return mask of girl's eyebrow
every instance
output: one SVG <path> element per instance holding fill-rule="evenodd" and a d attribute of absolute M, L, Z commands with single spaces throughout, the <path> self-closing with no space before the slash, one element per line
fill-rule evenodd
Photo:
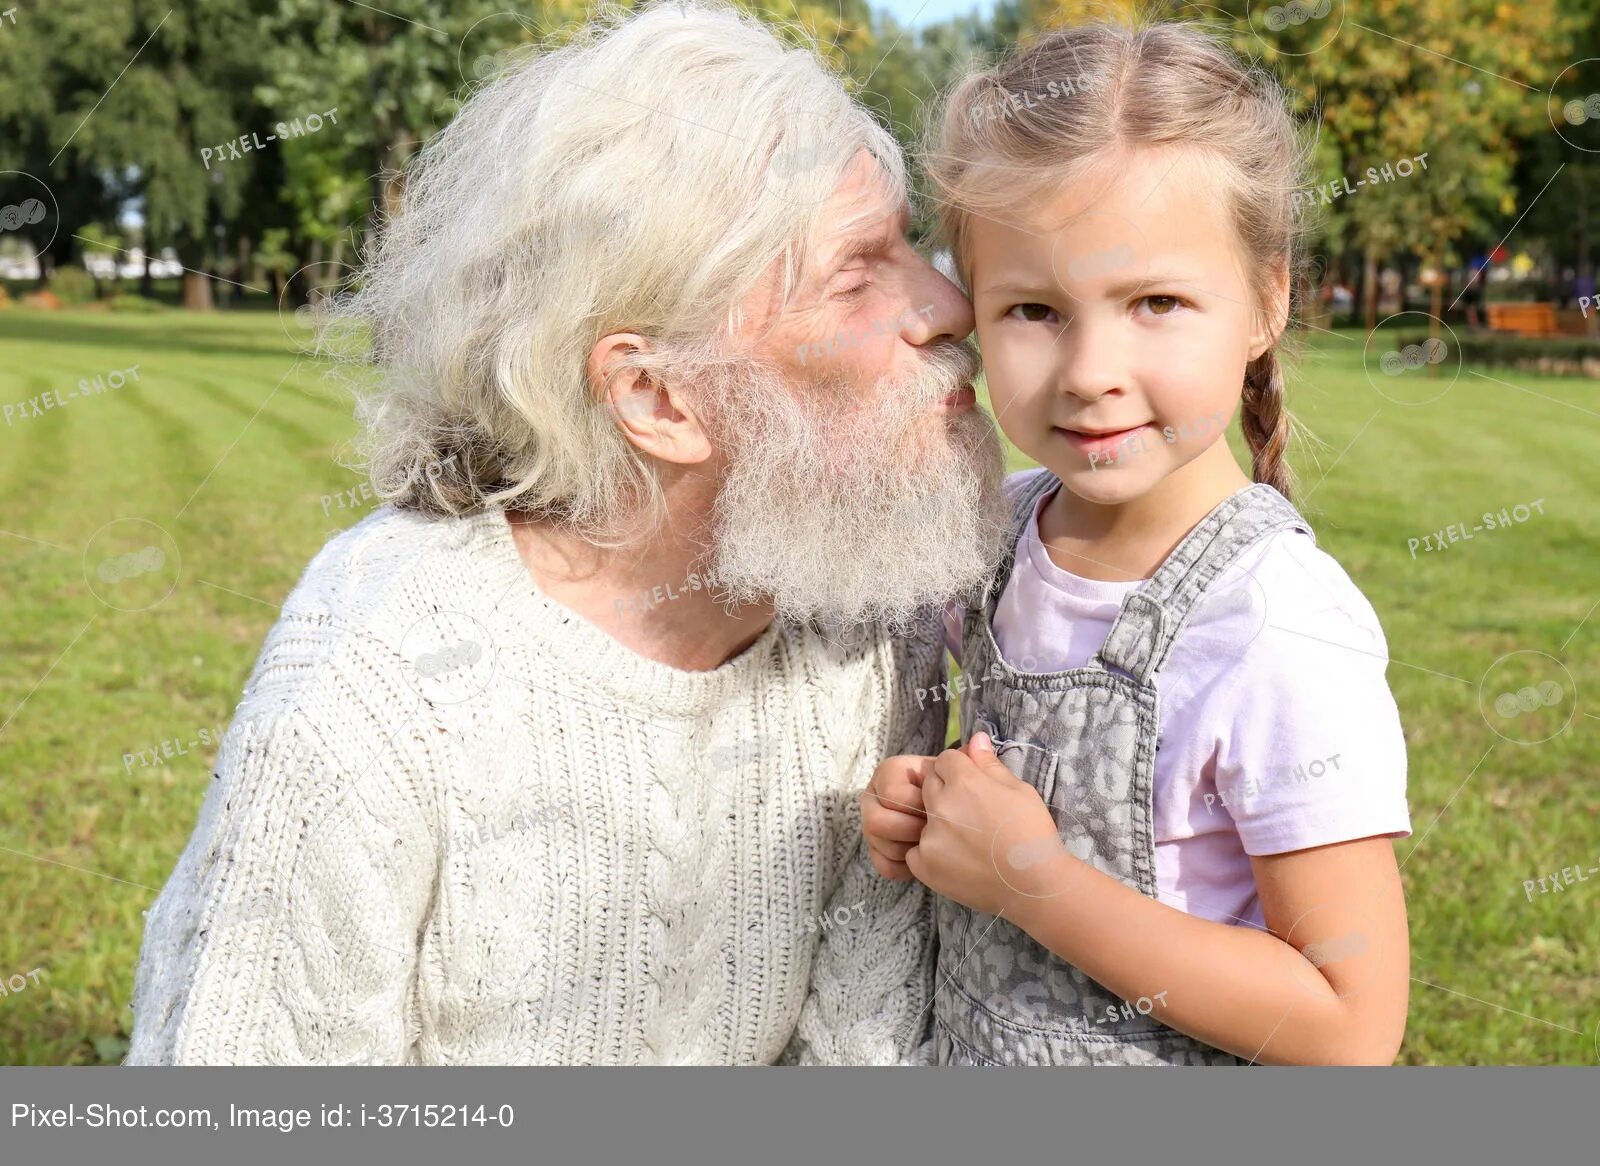
<path fill-rule="evenodd" d="M 1197 289 L 1201 286 L 1192 277 L 1175 273 L 1148 272 L 1136 278 L 1121 281 L 1106 288 L 1106 294 L 1113 298 L 1125 298 L 1143 289 L 1147 289 L 1153 286 L 1178 284 Z"/>
<path fill-rule="evenodd" d="M 1191 277 L 1172 273 L 1151 272 L 1113 284 L 1104 289 L 1104 296 L 1113 299 L 1124 299 L 1142 291 L 1149 295 L 1149 288 L 1166 285 L 1181 285 L 1194 291 L 1204 291 L 1203 287 Z M 1004 281 L 978 284 L 974 291 L 987 295 L 1024 297 L 1062 295 L 1077 300 L 1065 287 L 1053 281 L 1037 282 Z"/>
<path fill-rule="evenodd" d="M 991 283 L 980 283 L 976 290 L 992 294 L 1026 295 L 1039 293 L 1052 294 L 1064 290 L 1051 283 L 1037 283 L 1003 281 Z"/>

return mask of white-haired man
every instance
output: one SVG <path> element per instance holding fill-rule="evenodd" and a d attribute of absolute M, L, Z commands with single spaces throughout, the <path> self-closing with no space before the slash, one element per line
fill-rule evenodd
<path fill-rule="evenodd" d="M 191 840 L 150 913 L 135 989 L 135 1030 L 127 1063 L 869 1063 L 925 1060 L 933 944 L 925 889 L 877 877 L 861 841 L 857 796 L 883 756 L 938 751 L 948 709 L 930 695 L 944 675 L 934 603 L 977 582 L 996 559 L 1001 451 L 991 422 L 973 407 L 970 306 L 906 241 L 905 177 L 894 143 L 815 61 L 727 7 L 655 7 L 493 79 L 420 154 L 395 217 L 341 313 L 369 329 L 378 379 L 361 410 L 372 478 L 391 503 L 326 545 L 295 587 L 255 666 Z"/>

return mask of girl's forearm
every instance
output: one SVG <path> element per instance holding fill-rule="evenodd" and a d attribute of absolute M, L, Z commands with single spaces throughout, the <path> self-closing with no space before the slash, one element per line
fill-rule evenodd
<path fill-rule="evenodd" d="M 1356 1008 L 1361 1001 L 1342 999 L 1314 965 L 1290 945 L 1267 931 L 1205 920 L 1154 900 L 1077 860 L 1061 856 L 1061 892 L 1041 899 L 1016 896 L 1006 916 L 1041 944 L 1129 1002 L 1151 999 L 1155 1018 L 1206 1043 L 1257 1062 L 1291 1064 L 1390 1063 L 1394 1052 L 1379 1047 L 1384 1042 L 1366 1036 Z"/>

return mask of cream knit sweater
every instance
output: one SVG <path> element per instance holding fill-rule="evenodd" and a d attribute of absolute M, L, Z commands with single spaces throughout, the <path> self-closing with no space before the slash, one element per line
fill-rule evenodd
<path fill-rule="evenodd" d="M 193 834 L 149 914 L 136 980 L 130 1064 L 597 1064 L 930 1063 L 927 1015 L 933 972 L 930 898 L 919 883 L 881 880 L 864 855 L 857 797 L 879 759 L 896 752 L 938 752 L 945 706 L 916 699 L 944 676 L 938 626 L 899 640 L 874 630 L 843 646 L 812 630 L 774 623 L 741 655 L 710 672 L 687 672 L 639 656 L 535 589 L 499 509 L 442 522 L 384 507 L 333 540 L 313 559 L 266 640 L 222 749 Z"/>

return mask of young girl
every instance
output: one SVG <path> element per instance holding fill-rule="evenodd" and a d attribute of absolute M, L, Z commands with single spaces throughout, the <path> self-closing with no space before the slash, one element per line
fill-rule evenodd
<path fill-rule="evenodd" d="M 972 298 L 995 416 L 1015 445 L 1044 468 L 1012 476 L 1010 549 L 995 578 L 956 615 L 952 648 L 965 670 L 960 750 L 884 761 L 862 808 L 869 846 L 881 874 L 918 878 L 938 893 L 939 956 L 933 1022 L 942 1064 L 1390 1063 L 1403 1034 L 1410 966 L 1403 898 L 1390 838 L 1409 833 L 1403 732 L 1385 678 L 1387 650 L 1375 613 L 1289 500 L 1283 385 L 1274 350 L 1286 323 L 1297 254 L 1293 193 L 1304 187 L 1297 138 L 1281 89 L 1190 25 L 1100 25 L 1049 33 L 996 72 L 967 79 L 953 94 L 931 167 L 952 252 Z M 1236 406 L 1253 458 L 1253 485 L 1232 456 L 1225 433 Z"/>

